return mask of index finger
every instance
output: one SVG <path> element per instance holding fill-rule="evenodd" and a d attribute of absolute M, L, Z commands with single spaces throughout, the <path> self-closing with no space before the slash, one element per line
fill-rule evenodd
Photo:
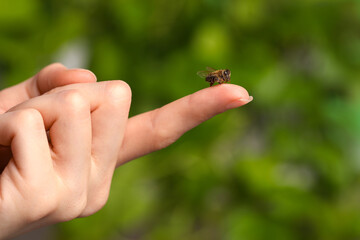
<path fill-rule="evenodd" d="M 186 132 L 203 122 L 229 109 L 239 107 L 248 103 L 253 99 L 243 87 L 231 84 L 222 84 L 216 86 L 204 89 L 168 104 L 158 109 L 135 116 L 129 119 L 124 138 L 123 143 L 118 156 L 117 166 L 131 160 L 168 146 L 174 142 Z"/>

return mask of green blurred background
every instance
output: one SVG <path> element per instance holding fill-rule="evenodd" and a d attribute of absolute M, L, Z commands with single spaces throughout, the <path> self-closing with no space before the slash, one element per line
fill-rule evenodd
<path fill-rule="evenodd" d="M 0 80 L 3 88 L 24 80 L 54 61 L 60 61 L 69 67 L 83 67 L 93 71 L 100 80 L 123 79 L 131 86 L 133 93 L 132 115 L 156 108 L 183 96 L 208 86 L 206 82 L 196 76 L 196 72 L 210 66 L 217 68 L 229 68 L 232 72 L 232 82 L 245 87 L 254 98 L 253 102 L 239 109 L 229 111 L 216 117 L 187 133 L 175 145 L 119 167 L 115 174 L 109 200 L 104 209 L 90 217 L 58 225 L 55 230 L 58 239 L 155 239 L 223 239 L 227 240 L 290 239 L 360 239 L 360 1 L 322 0 L 131 0 L 0 0 Z"/>

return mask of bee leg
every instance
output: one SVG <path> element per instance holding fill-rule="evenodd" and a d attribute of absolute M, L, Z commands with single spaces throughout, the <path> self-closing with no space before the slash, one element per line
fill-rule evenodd
<path fill-rule="evenodd" d="M 218 77 L 214 77 L 214 83 L 222 84 L 224 82 Z"/>
<path fill-rule="evenodd" d="M 206 76 L 206 81 L 210 83 L 210 87 L 211 86 L 214 84 L 215 80 L 213 76 L 208 76 L 207 78 Z"/>

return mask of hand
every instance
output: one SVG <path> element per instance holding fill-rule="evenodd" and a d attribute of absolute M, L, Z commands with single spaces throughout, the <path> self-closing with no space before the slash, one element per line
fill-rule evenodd
<path fill-rule="evenodd" d="M 96 76 L 91 71 L 83 69 L 68 69 L 60 63 L 54 63 L 42 69 L 39 73 L 25 81 L 6 89 L 0 91 L 0 114 L 4 113 L 14 106 L 33 98 L 39 96 L 52 89 L 62 86 L 75 83 L 87 83 L 96 82 Z M 0 174 L 7 164 L 11 156 L 10 148 L 0 147 Z"/>
<path fill-rule="evenodd" d="M 8 131 L 0 133 L 0 145 L 11 146 L 13 156 L 0 178 L 0 221 L 6 223 L 0 230 L 0 237 L 10 236 L 21 229 L 24 231 L 55 222 L 66 221 L 79 216 L 87 216 L 99 210 L 106 202 L 112 174 L 116 161 L 118 165 L 169 145 L 185 132 L 211 117 L 226 110 L 244 105 L 251 100 L 246 90 L 238 86 L 227 84 L 205 89 L 176 101 L 156 110 L 133 117 L 126 123 L 128 108 L 130 101 L 130 91 L 126 84 L 116 81 L 93 84 L 75 84 L 55 89 L 44 95 L 22 103 L 0 117 L 0 126 Z M 50 148 L 47 141 L 46 130 L 49 134 Z M 86 112 L 91 116 L 85 118 Z M 125 141 L 121 141 L 125 133 Z M 19 125 L 23 127 L 20 132 Z M 29 143 L 29 138 L 34 140 Z"/>
<path fill-rule="evenodd" d="M 11 237 L 17 234 L 45 225 L 90 215 L 99 210 L 107 200 L 112 175 L 116 165 L 117 157 L 123 137 L 128 116 L 131 95 L 129 87 L 123 81 L 112 81 L 110 82 L 74 84 L 54 89 L 47 93 L 19 104 L 0 115 L 0 145 L 11 148 L 12 157 L 0 176 L 0 238 Z"/>
<path fill-rule="evenodd" d="M 152 111 L 135 116 L 129 119 L 127 126 L 123 143 L 118 155 L 118 159 L 117 166 L 134 159 L 152 152 L 166 147 L 174 142 L 187 131 L 216 115 L 230 109 L 239 107 L 252 101 L 253 99 L 243 87 L 231 84 L 223 84 L 215 86 L 209 87 L 175 101 L 160 108 Z"/>

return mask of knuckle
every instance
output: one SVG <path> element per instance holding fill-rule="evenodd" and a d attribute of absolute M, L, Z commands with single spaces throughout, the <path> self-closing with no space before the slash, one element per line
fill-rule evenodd
<path fill-rule="evenodd" d="M 27 129 L 27 128 L 34 129 L 42 129 L 44 124 L 43 121 L 41 113 L 37 110 L 32 108 L 27 108 L 29 109 L 23 109 L 12 112 L 12 116 L 13 120 L 12 119 L 11 123 L 14 128 L 19 128 L 20 125 L 21 127 Z"/>
<path fill-rule="evenodd" d="M 112 183 L 108 182 L 110 183 L 105 183 L 103 184 L 107 187 L 103 187 L 97 192 L 96 197 L 92 197 L 90 204 L 89 204 L 95 213 L 96 212 L 103 208 L 107 202 L 109 194 L 110 188 L 110 184 Z"/>
<path fill-rule="evenodd" d="M 102 197 L 96 198 L 94 202 L 93 201 L 92 205 L 93 203 L 92 208 L 94 211 L 94 213 L 98 211 L 103 208 L 106 204 L 108 199 L 108 194 Z"/>
<path fill-rule="evenodd" d="M 68 207 L 63 211 L 61 213 L 61 217 L 60 215 L 59 221 L 64 222 L 72 220 L 81 216 L 83 211 L 84 211 L 85 207 L 83 203 L 76 203 L 76 205 Z"/>
<path fill-rule="evenodd" d="M 56 216 L 57 221 L 63 222 L 68 221 L 69 221 L 82 215 L 87 204 L 87 199 L 86 194 L 80 194 L 82 195 L 76 194 L 69 194 L 66 200 L 62 202 L 62 207 L 58 209 Z"/>
<path fill-rule="evenodd" d="M 168 128 L 169 130 L 168 124 L 170 123 L 165 123 L 159 122 L 157 118 L 156 117 L 152 117 L 150 122 L 151 126 L 153 139 L 154 139 L 153 144 L 153 149 L 155 150 L 159 150 L 164 148 L 170 145 L 175 142 L 178 137 L 175 137 L 179 134 L 174 134 L 174 132 L 169 132 Z M 153 116 L 156 116 L 156 111 L 160 111 L 160 109 L 158 109 L 153 112 Z"/>
<path fill-rule="evenodd" d="M 92 215 L 100 210 L 106 205 L 108 198 L 109 195 L 108 192 L 104 194 L 96 194 L 98 195 L 90 200 L 89 200 L 88 204 L 81 215 L 79 216 L 83 217 L 86 217 Z"/>
<path fill-rule="evenodd" d="M 129 101 L 130 101 L 131 97 L 131 89 L 129 85 L 125 82 L 120 80 L 115 80 L 117 81 L 110 81 L 106 83 L 105 89 L 105 93 L 108 98 L 109 101 L 116 104 L 120 102 Z"/>
<path fill-rule="evenodd" d="M 76 217 L 80 215 L 80 214 L 85 208 L 87 204 L 87 194 L 88 194 L 86 186 L 77 186 L 75 189 L 74 187 L 70 190 L 69 195 L 69 202 L 71 206 L 72 206 L 75 213 Z"/>
<path fill-rule="evenodd" d="M 86 217 L 90 216 L 94 214 L 100 210 L 104 207 L 107 201 L 107 198 L 102 198 L 102 200 L 98 200 L 94 203 L 93 203 L 82 212 L 79 216 L 82 217 Z"/>
<path fill-rule="evenodd" d="M 173 138 L 173 136 L 168 133 L 168 131 L 161 129 L 158 128 L 155 133 L 155 138 L 156 140 L 154 142 L 154 149 L 159 150 L 165 148 L 170 145 L 176 141 L 177 140 Z"/>
<path fill-rule="evenodd" d="M 66 105 L 75 106 L 80 106 L 84 105 L 85 101 L 85 100 L 81 93 L 77 90 L 73 89 L 68 89 L 70 90 L 65 90 L 60 93 L 61 98 L 61 102 Z"/>
<path fill-rule="evenodd" d="M 80 91 L 73 89 L 69 90 L 65 90 L 59 93 L 60 99 L 60 107 L 69 114 L 74 114 L 76 115 L 84 111 L 89 108 L 89 104 L 85 97 L 82 95 Z"/>

